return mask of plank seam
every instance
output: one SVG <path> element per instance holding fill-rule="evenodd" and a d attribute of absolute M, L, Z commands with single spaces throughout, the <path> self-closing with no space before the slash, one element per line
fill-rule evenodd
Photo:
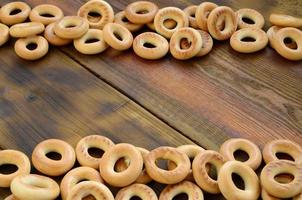
<path fill-rule="evenodd" d="M 130 96 L 129 96 L 121 89 L 102 77 L 102 76 L 93 70 L 86 66 L 82 62 L 71 55 L 65 52 L 64 50 L 60 49 L 59 49 L 62 53 L 71 59 L 86 70 L 93 75 L 104 82 L 111 87 L 120 93 L 128 98 L 133 102 L 144 109 L 145 110 L 156 118 L 158 119 L 169 127 L 176 131 L 176 132 L 180 134 L 184 137 L 190 140 L 194 143 L 197 144 L 202 147 L 204 148 L 206 148 L 199 143 L 199 142 L 188 136 L 181 131 L 177 128 L 171 124 L 169 122 L 147 108 L 139 102 Z"/>

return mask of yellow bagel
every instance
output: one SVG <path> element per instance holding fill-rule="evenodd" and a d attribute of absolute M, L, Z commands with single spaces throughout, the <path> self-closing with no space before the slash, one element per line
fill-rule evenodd
<path fill-rule="evenodd" d="M 47 25 L 47 27 L 46 27 L 44 32 L 44 36 L 51 45 L 58 46 L 63 46 L 68 44 L 72 42 L 72 40 L 70 39 L 65 39 L 61 38 L 55 34 L 54 29 L 55 23 L 50 23 L 52 24 Z"/>
<path fill-rule="evenodd" d="M 3 6 L 0 10 L 0 16 L 1 22 L 7 25 L 12 25 L 24 22 L 28 17 L 30 13 L 31 9 L 29 5 L 23 2 L 17 1 L 15 2 L 7 3 L 7 4 Z M 20 10 L 20 12 L 16 14 L 11 13 L 15 10 Z"/>
<path fill-rule="evenodd" d="M 242 29 L 243 28 L 257 28 L 262 29 L 265 23 L 264 16 L 257 11 L 256 10 L 247 8 L 242 8 L 244 9 L 240 9 L 235 13 L 238 21 L 238 28 Z M 244 21 L 245 18 L 249 19 L 252 23 L 248 23 Z"/>
<path fill-rule="evenodd" d="M 156 193 L 153 190 L 153 189 L 146 185 L 142 184 L 134 184 L 120 190 L 117 194 L 115 198 L 115 200 L 129 200 L 134 197 L 139 197 L 140 199 L 153 200 L 158 200 Z"/>
<path fill-rule="evenodd" d="M 39 22 L 45 25 L 45 26 L 55 22 L 63 18 L 64 17 L 64 13 L 63 12 L 59 7 L 49 4 L 42 4 L 33 8 L 30 13 L 29 17 L 32 22 Z"/>
<path fill-rule="evenodd" d="M 277 26 L 286 27 L 293 27 L 298 28 L 302 27 L 302 18 L 299 18 L 288 15 L 278 14 L 272 13 L 269 19 L 272 24 Z"/>
<path fill-rule="evenodd" d="M 133 36 L 131 32 L 128 29 L 121 25 L 116 23 L 110 23 L 106 24 L 103 30 L 103 37 L 107 44 L 113 48 L 120 51 L 126 50 L 130 48 L 132 46 L 133 42 Z"/>
<path fill-rule="evenodd" d="M 86 19 L 76 16 L 67 16 L 63 18 L 55 23 L 54 30 L 55 34 L 62 38 L 67 39 L 75 39 L 79 38 L 85 34 L 88 31 L 89 27 L 88 21 Z"/>
<path fill-rule="evenodd" d="M 47 41 L 44 37 L 40 36 L 30 36 L 32 37 L 22 38 L 18 39 L 15 44 L 14 48 L 17 55 L 23 59 L 28 60 L 36 60 L 41 58 L 47 54 L 49 46 Z M 32 49 L 29 48 L 30 43 L 31 44 L 35 44 L 36 46 L 36 48 Z"/>
<path fill-rule="evenodd" d="M 151 2 L 147 1 L 138 1 L 131 3 L 126 7 L 125 11 L 125 15 L 129 21 L 135 24 L 145 24 L 153 21 L 154 18 L 159 9 L 157 5 Z"/>
<path fill-rule="evenodd" d="M 24 23 L 16 24 L 10 27 L 10 35 L 13 37 L 17 38 L 21 38 L 37 35 L 43 32 L 45 28 L 43 24 L 39 22 L 28 22 Z"/>
<path fill-rule="evenodd" d="M 195 15 L 197 8 L 197 6 L 196 5 L 193 5 L 186 7 L 183 11 L 186 13 L 189 19 L 189 26 L 195 29 L 197 29 L 200 27 L 197 24 L 196 20 Z"/>
<path fill-rule="evenodd" d="M 200 29 L 204 31 L 208 31 L 208 27 L 207 23 L 208 21 L 208 17 L 212 10 L 213 10 L 219 6 L 211 2 L 203 2 L 197 7 L 195 16 L 197 25 L 198 25 Z"/>
<path fill-rule="evenodd" d="M 78 11 L 78 16 L 79 16 L 86 19 L 89 22 L 90 28 L 99 29 L 101 29 L 102 30 L 105 25 L 114 21 L 114 12 L 110 4 L 105 1 L 101 0 L 90 0 L 82 6 L 80 8 Z M 95 17 L 90 15 L 92 13 L 96 13 L 100 15 Z"/>

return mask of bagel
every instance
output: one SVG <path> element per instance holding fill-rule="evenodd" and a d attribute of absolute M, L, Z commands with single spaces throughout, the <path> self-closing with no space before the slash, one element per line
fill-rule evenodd
<path fill-rule="evenodd" d="M 195 29 L 198 29 L 199 28 L 196 21 L 195 15 L 197 7 L 196 5 L 193 5 L 186 7 L 183 11 L 186 13 L 189 19 L 189 26 Z"/>
<path fill-rule="evenodd" d="M 37 35 L 43 32 L 44 32 L 45 28 L 43 24 L 39 22 L 28 22 L 24 23 L 16 24 L 10 27 L 10 34 L 12 37 L 19 38 L 23 38 L 32 36 Z"/>
<path fill-rule="evenodd" d="M 195 13 L 196 22 L 200 29 L 204 31 L 208 32 L 208 27 L 207 23 L 208 21 L 208 17 L 212 10 L 213 10 L 218 7 L 218 5 L 214 3 L 210 2 L 202 2 L 196 9 L 196 15 Z"/>
<path fill-rule="evenodd" d="M 18 39 L 15 44 L 14 48 L 17 55 L 23 59 L 28 60 L 36 60 L 41 58 L 47 54 L 49 46 L 47 41 L 44 37 L 40 36 L 30 36 L 32 37 L 22 38 Z M 31 49 L 29 47 L 31 44 L 35 44 L 37 48 Z"/>
<path fill-rule="evenodd" d="M 60 37 L 66 39 L 75 39 L 79 38 L 85 34 L 88 31 L 89 27 L 88 21 L 86 19 L 76 16 L 67 16 L 63 18 L 55 23 L 54 30 L 55 34 Z"/>
<path fill-rule="evenodd" d="M 6 43 L 9 39 L 9 28 L 4 24 L 0 23 L 0 47 Z"/>
<path fill-rule="evenodd" d="M 126 18 L 125 11 L 122 11 L 120 12 L 115 15 L 114 22 L 115 23 L 119 24 L 123 26 L 129 30 L 129 31 L 134 32 L 138 31 L 139 30 L 143 27 L 143 24 L 136 24 L 132 23 Z"/>
<path fill-rule="evenodd" d="M 126 7 L 125 11 L 125 15 L 129 21 L 135 24 L 146 24 L 153 21 L 155 16 L 159 9 L 157 5 L 151 2 L 147 1 L 138 1 L 131 3 Z"/>
<path fill-rule="evenodd" d="M 90 55 L 98 54 L 104 51 L 108 48 L 108 44 L 105 42 L 103 34 L 103 31 L 98 29 L 89 29 L 82 37 L 74 40 L 74 46 L 76 50 L 83 54 Z M 97 40 L 97 41 L 89 43 L 88 44 L 89 40 Z"/>
<path fill-rule="evenodd" d="M 246 28 L 257 28 L 262 29 L 265 23 L 265 20 L 262 14 L 261 14 L 257 11 L 256 10 L 247 8 L 242 8 L 244 9 L 240 9 L 235 13 L 238 21 L 238 27 L 239 29 Z M 251 23 L 246 22 L 245 20 L 246 18 L 250 20 Z"/>
<path fill-rule="evenodd" d="M 15 2 L 13 2 L 5 4 L 0 10 L 0 16 L 1 22 L 7 25 L 12 25 L 24 22 L 28 17 L 30 13 L 31 9 L 29 5 L 23 2 L 17 1 Z M 16 14 L 13 12 L 17 10 L 21 11 Z"/>
<path fill-rule="evenodd" d="M 91 0 L 86 3 L 80 7 L 77 14 L 78 16 L 86 19 L 89 23 L 90 28 L 98 29 L 102 30 L 107 23 L 112 23 L 114 20 L 114 12 L 110 4 L 105 1 L 101 0 Z M 94 13 L 98 14 L 100 16 L 93 16 Z"/>
<path fill-rule="evenodd" d="M 130 48 L 132 46 L 133 42 L 133 36 L 131 32 L 128 29 L 121 25 L 116 23 L 110 23 L 106 24 L 103 30 L 103 37 L 107 44 L 113 48 L 120 51 L 126 50 Z"/>
<path fill-rule="evenodd" d="M 50 23 L 52 24 L 47 25 L 47 27 L 46 27 L 44 32 L 44 36 L 51 45 L 58 46 L 63 46 L 68 44 L 72 42 L 72 40 L 70 39 L 65 39 L 61 38 L 55 34 L 54 29 L 55 23 Z"/>
<path fill-rule="evenodd" d="M 226 6 L 221 6 L 212 10 L 209 15 L 207 21 L 208 30 L 212 37 L 216 39 L 217 40 L 226 40 L 230 38 L 236 30 L 237 28 L 237 20 L 234 11 L 230 8 Z"/>
<path fill-rule="evenodd" d="M 49 139 L 43 141 L 36 146 L 33 151 L 32 156 L 32 162 L 35 168 L 39 171 L 47 175 L 52 176 L 59 176 L 64 174 L 67 172 L 74 166 L 76 158 L 75 153 L 73 147 L 64 141 L 56 139 Z M 47 157 L 47 154 L 51 152 L 55 152 L 59 154 L 60 154 L 61 158 L 60 160 L 54 160 L 52 159 Z"/>
<path fill-rule="evenodd" d="M 158 200 L 156 193 L 153 190 L 153 189 L 146 185 L 142 184 L 134 184 L 120 190 L 117 194 L 115 198 L 115 200 L 129 200 L 134 197 L 139 197 L 140 199 L 153 200 Z"/>
<path fill-rule="evenodd" d="M 64 14 L 62 10 L 58 7 L 54 5 L 48 4 L 42 4 L 33 8 L 30 13 L 29 17 L 32 22 L 39 22 L 45 25 L 46 26 L 59 20 L 63 18 L 64 16 Z"/>
<path fill-rule="evenodd" d="M 298 28 L 302 27 L 302 18 L 299 18 L 288 15 L 278 14 L 272 13 L 269 18 L 269 21 L 274 25 L 284 27 L 293 27 Z"/>

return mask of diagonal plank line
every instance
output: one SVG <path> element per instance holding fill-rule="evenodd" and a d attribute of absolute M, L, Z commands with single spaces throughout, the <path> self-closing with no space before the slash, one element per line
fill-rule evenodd
<path fill-rule="evenodd" d="M 155 117 L 171 128 L 184 137 L 190 140 L 194 143 L 204 148 L 206 148 L 205 147 L 201 145 L 201 143 L 185 134 L 180 130 L 176 127 L 171 124 L 166 120 L 150 110 L 135 99 L 130 96 L 129 96 L 122 90 L 102 77 L 101 75 L 97 73 L 93 70 L 87 67 L 79 60 L 65 52 L 64 50 L 60 49 L 58 50 L 71 59 L 85 69 L 90 73 L 101 80 L 114 89 L 120 93 L 125 96 L 136 104 L 141 107 Z"/>

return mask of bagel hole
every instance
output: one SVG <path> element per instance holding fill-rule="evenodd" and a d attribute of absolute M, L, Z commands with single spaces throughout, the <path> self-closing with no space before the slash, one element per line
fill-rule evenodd
<path fill-rule="evenodd" d="M 232 173 L 232 179 L 237 188 L 242 189 L 240 190 L 245 190 L 245 185 L 244 181 L 241 176 L 235 173 Z"/>
<path fill-rule="evenodd" d="M 14 9 L 8 14 L 11 15 L 16 15 L 22 12 L 22 10 L 17 8 L 15 9 Z"/>
<path fill-rule="evenodd" d="M 144 47 L 149 48 L 156 48 L 156 46 L 151 43 L 147 42 L 143 44 Z"/>
<path fill-rule="evenodd" d="M 88 154 L 92 157 L 97 158 L 101 158 L 104 153 L 105 152 L 101 149 L 93 147 L 92 147 L 88 149 Z"/>
<path fill-rule="evenodd" d="M 2 164 L 4 165 L 0 165 L 0 174 L 11 174 L 15 173 L 18 169 L 19 168 L 15 165 L 11 164 Z"/>
<path fill-rule="evenodd" d="M 55 16 L 49 13 L 42 13 L 44 14 L 40 14 L 40 16 L 48 18 L 52 18 L 55 17 Z"/>
<path fill-rule="evenodd" d="M 292 174 L 284 173 L 280 173 L 282 174 L 278 174 L 274 177 L 275 181 L 279 182 L 277 183 L 287 184 L 293 181 L 294 180 L 294 176 Z"/>
<path fill-rule="evenodd" d="M 208 18 L 208 17 L 210 13 L 210 11 L 206 11 L 208 12 L 205 12 L 204 16 L 206 17 L 204 18 Z"/>
<path fill-rule="evenodd" d="M 254 20 L 251 19 L 247 17 L 243 17 L 242 20 L 244 22 L 248 24 L 255 24 Z"/>
<path fill-rule="evenodd" d="M 218 177 L 217 170 L 216 166 L 210 163 L 206 163 L 206 166 L 205 167 L 207 171 L 208 176 L 212 179 L 215 180 L 217 180 Z"/>
<path fill-rule="evenodd" d="M 88 195 L 82 198 L 84 200 L 96 200 L 96 198 L 92 195 Z"/>
<path fill-rule="evenodd" d="M 190 48 L 192 44 L 191 41 L 190 41 L 186 38 L 182 38 L 180 41 L 180 48 L 183 50 L 185 50 Z"/>
<path fill-rule="evenodd" d="M 123 22 L 127 23 L 131 22 L 125 17 L 123 17 L 122 20 Z"/>
<path fill-rule="evenodd" d="M 245 151 L 241 150 L 236 150 L 234 153 L 234 158 L 238 161 L 244 162 L 248 160 L 249 158 L 249 156 Z"/>
<path fill-rule="evenodd" d="M 243 42 L 255 42 L 256 40 L 254 38 L 250 37 L 245 37 L 240 40 Z"/>
<path fill-rule="evenodd" d="M 131 197 L 130 200 L 142 200 L 140 197 L 135 195 L 136 196 Z"/>
<path fill-rule="evenodd" d="M 219 30 L 221 31 L 225 30 L 226 26 L 225 20 L 224 20 L 219 24 L 217 24 Z"/>
<path fill-rule="evenodd" d="M 113 32 L 114 35 L 118 40 L 123 41 L 123 39 L 119 33 L 115 32 Z"/>
<path fill-rule="evenodd" d="M 144 9 L 142 10 L 140 10 L 136 11 L 136 14 L 145 14 L 149 13 L 149 11 Z"/>
<path fill-rule="evenodd" d="M 169 171 L 168 166 L 167 168 L 168 164 L 168 160 L 164 159 L 157 159 L 155 163 L 157 167 L 161 168 L 161 169 Z"/>
<path fill-rule="evenodd" d="M 94 38 L 92 38 L 87 40 L 84 42 L 87 44 L 98 42 L 101 40 Z"/>
<path fill-rule="evenodd" d="M 294 40 L 289 37 L 285 37 L 283 41 L 286 46 L 291 49 L 296 50 L 298 48 L 297 44 Z"/>
<path fill-rule="evenodd" d="M 65 28 L 73 28 L 77 26 L 74 24 L 67 24 L 69 25 L 65 26 Z"/>
<path fill-rule="evenodd" d="M 48 184 L 47 183 L 39 182 L 35 182 L 31 181 L 30 183 L 29 181 L 29 185 L 31 185 L 37 188 L 48 188 Z"/>
<path fill-rule="evenodd" d="M 195 18 L 195 13 L 194 12 L 189 15 L 189 16 L 193 18 Z"/>
<path fill-rule="evenodd" d="M 164 20 L 163 24 L 167 29 L 172 30 L 176 28 L 177 26 L 177 22 L 175 20 L 171 19 L 168 19 Z"/>
<path fill-rule="evenodd" d="M 286 153 L 280 152 L 278 152 L 275 154 L 278 159 L 282 160 L 286 160 L 295 161 L 293 157 L 290 155 Z"/>
<path fill-rule="evenodd" d="M 54 152 L 50 152 L 46 154 L 46 157 L 52 160 L 54 160 L 58 161 L 62 159 L 62 155 L 60 153 Z"/>
<path fill-rule="evenodd" d="M 95 23 L 101 20 L 102 18 L 102 17 L 101 13 L 96 12 L 92 11 L 89 12 L 87 17 L 88 21 Z"/>
<path fill-rule="evenodd" d="M 75 184 L 78 184 L 82 182 L 89 181 L 91 180 L 86 179 L 82 179 L 80 180 Z"/>
<path fill-rule="evenodd" d="M 26 45 L 26 47 L 27 49 L 32 51 L 36 49 L 37 49 L 38 45 L 35 43 L 30 43 Z"/>
<path fill-rule="evenodd" d="M 121 157 L 123 158 L 119 158 L 116 162 L 114 166 L 114 171 L 117 172 L 122 172 L 124 171 L 129 167 L 130 163 L 129 159 L 125 158 L 127 157 Z"/>
<path fill-rule="evenodd" d="M 174 196 L 172 200 L 185 200 L 189 199 L 188 195 L 185 193 L 181 193 L 179 194 L 175 196 Z"/>

